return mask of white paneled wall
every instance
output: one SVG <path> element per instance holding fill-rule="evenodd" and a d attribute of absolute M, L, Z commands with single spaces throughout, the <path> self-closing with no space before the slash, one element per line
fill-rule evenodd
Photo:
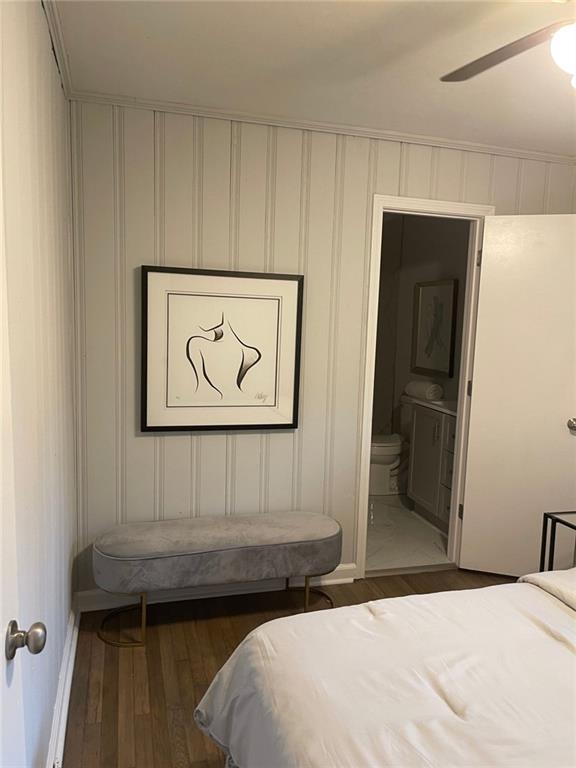
<path fill-rule="evenodd" d="M 378 193 L 495 204 L 499 214 L 565 212 L 574 206 L 574 167 L 458 150 L 77 102 L 73 106 L 75 193 L 80 286 L 82 356 L 80 392 L 83 503 L 79 528 L 80 548 L 87 547 L 98 533 L 117 522 L 297 508 L 322 511 L 340 520 L 344 529 L 343 563 L 355 562 L 356 515 L 372 195 Z M 301 427 L 294 432 L 158 435 L 138 433 L 139 379 L 139 265 L 152 263 L 181 266 L 304 273 L 305 287 L 301 383 Z M 90 587 L 88 562 L 81 575 L 80 588 Z"/>
<path fill-rule="evenodd" d="M 45 764 L 71 607 L 71 575 L 76 533 L 74 386 L 74 301 L 70 188 L 69 106 L 63 95 L 43 12 L 40 3 L 0 3 L 0 180 L 3 202 L 0 231 L 4 302 L 2 309 L 2 389 L 12 394 L 3 401 L 3 423 L 12 426 L 12 436 L 3 465 L 3 492 L 9 487 L 13 490 L 11 502 L 2 509 L 1 531 L 14 533 L 15 542 L 10 541 L 10 557 L 11 573 L 2 575 L 2 634 L 6 628 L 5 620 L 15 618 L 23 629 L 39 619 L 47 625 L 49 639 L 43 652 L 35 657 L 21 650 L 12 663 L 2 665 L 0 765 L 39 766 Z M 21 684 L 25 719 L 18 718 L 17 695 Z M 17 732 L 25 731 L 21 745 Z M 14 582 L 16 595 L 8 588 Z"/>

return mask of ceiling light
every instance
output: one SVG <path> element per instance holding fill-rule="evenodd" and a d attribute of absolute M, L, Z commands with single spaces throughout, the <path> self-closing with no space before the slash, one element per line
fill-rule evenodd
<path fill-rule="evenodd" d="M 554 33 L 551 40 L 550 49 L 553 60 L 559 68 L 573 76 L 571 83 L 576 89 L 576 22 L 575 23 L 562 27 Z"/>

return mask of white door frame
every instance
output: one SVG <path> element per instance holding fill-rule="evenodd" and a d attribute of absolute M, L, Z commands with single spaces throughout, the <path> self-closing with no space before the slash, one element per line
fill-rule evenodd
<path fill-rule="evenodd" d="M 471 224 L 468 258 L 463 325 L 454 470 L 454 478 L 447 554 L 451 561 L 459 563 L 460 521 L 458 515 L 458 506 L 462 501 L 464 490 L 465 465 L 469 412 L 469 399 L 467 395 L 467 382 L 472 376 L 473 355 L 479 281 L 479 270 L 477 266 L 477 256 L 481 247 L 484 218 L 495 213 L 493 206 L 375 194 L 373 207 L 365 359 L 365 371 L 362 416 L 356 546 L 357 577 L 362 579 L 365 575 L 371 441 L 378 312 L 380 267 L 384 213 L 388 212 L 470 220 Z"/>

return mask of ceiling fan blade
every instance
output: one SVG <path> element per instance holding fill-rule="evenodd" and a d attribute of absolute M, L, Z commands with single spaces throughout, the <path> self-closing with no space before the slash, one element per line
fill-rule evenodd
<path fill-rule="evenodd" d="M 554 32 L 566 25 L 573 23 L 570 19 L 560 22 L 556 22 L 493 51 L 440 78 L 444 82 L 458 82 L 467 80 L 507 60 L 548 40 Z"/>

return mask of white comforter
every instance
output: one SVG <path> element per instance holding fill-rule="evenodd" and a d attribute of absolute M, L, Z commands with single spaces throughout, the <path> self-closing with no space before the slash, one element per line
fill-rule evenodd
<path fill-rule="evenodd" d="M 576 765 L 576 570 L 526 576 L 521 583 L 472 590 L 386 599 L 355 606 L 270 621 L 250 634 L 219 672 L 195 712 L 196 722 L 228 753 L 228 765 L 243 768 L 370 768 L 426 766 L 437 768 L 513 766 L 519 768 L 568 768 Z"/>

